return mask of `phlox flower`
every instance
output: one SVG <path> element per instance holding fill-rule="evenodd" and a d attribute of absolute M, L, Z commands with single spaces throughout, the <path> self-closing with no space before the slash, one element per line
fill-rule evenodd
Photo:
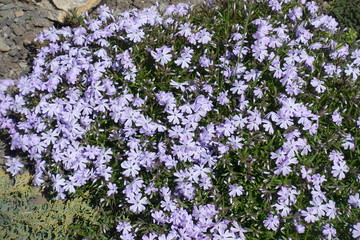
<path fill-rule="evenodd" d="M 312 207 L 307 207 L 307 208 L 306 212 L 305 210 L 301 210 L 301 215 L 305 217 L 304 220 L 308 223 L 312 223 L 316 222 L 319 218 L 316 214 L 317 214 L 317 212 L 316 208 Z"/>
<path fill-rule="evenodd" d="M 127 37 L 132 41 L 135 43 L 141 42 L 145 35 L 144 31 L 137 26 L 135 25 L 130 26 L 132 27 L 126 28 Z"/>
<path fill-rule="evenodd" d="M 335 162 L 336 161 L 340 161 L 344 160 L 344 156 L 343 155 L 340 151 L 332 150 L 329 155 L 329 158 L 330 160 Z"/>
<path fill-rule="evenodd" d="M 341 125 L 343 118 L 337 110 L 333 112 L 332 116 L 332 120 L 337 126 L 341 126 Z"/>
<path fill-rule="evenodd" d="M 191 31 L 192 24 L 188 22 L 187 22 L 180 24 L 180 26 L 178 28 L 179 30 L 177 34 L 182 35 L 180 36 L 188 37 L 190 36 L 192 32 Z"/>
<path fill-rule="evenodd" d="M 293 9 L 292 8 L 289 12 L 289 15 L 288 15 L 291 20 L 295 22 L 296 20 L 300 20 L 303 15 L 302 9 L 301 7 L 297 7 Z"/>
<path fill-rule="evenodd" d="M 314 87 L 316 92 L 318 93 L 322 93 L 325 92 L 326 88 L 324 85 L 324 82 L 315 78 L 313 79 L 312 79 L 310 83 L 312 84 L 310 85 Z"/>
<path fill-rule="evenodd" d="M 127 233 L 131 232 L 132 227 L 130 223 L 125 221 L 120 221 L 122 222 L 119 222 L 116 228 L 117 232 Z"/>
<path fill-rule="evenodd" d="M 360 206 L 360 202 L 359 193 L 354 194 L 356 195 L 350 195 L 348 201 L 349 204 L 356 208 L 359 208 Z"/>
<path fill-rule="evenodd" d="M 273 216 L 275 215 L 270 215 L 263 221 L 265 228 L 267 228 L 269 230 L 276 231 L 278 229 L 280 221 L 279 222 L 279 217 L 277 215 Z"/>
<path fill-rule="evenodd" d="M 171 61 L 172 56 L 170 52 L 171 52 L 172 49 L 166 46 L 162 46 L 164 47 L 156 48 L 156 51 L 151 51 L 151 54 L 155 60 L 155 62 L 158 62 L 163 66 L 169 62 L 170 61 Z"/>
<path fill-rule="evenodd" d="M 4 157 L 8 159 L 5 164 L 8 168 L 5 170 L 10 173 L 11 173 L 12 176 L 14 176 L 20 173 L 21 170 L 24 166 L 21 162 L 19 158 Z"/>
<path fill-rule="evenodd" d="M 233 84 L 232 85 L 233 87 L 229 90 L 234 94 L 238 94 L 240 95 L 244 94 L 247 89 L 248 89 L 248 85 L 246 85 L 244 81 L 235 80 Z"/>
<path fill-rule="evenodd" d="M 355 81 L 357 80 L 360 74 L 360 69 L 357 67 L 351 66 L 353 65 L 348 64 L 346 70 L 345 68 L 345 72 L 346 76 L 352 76 L 352 80 Z"/>
<path fill-rule="evenodd" d="M 326 217 L 327 215 L 330 219 L 334 219 L 336 217 L 337 213 L 337 208 L 335 206 L 335 202 L 331 200 L 326 204 L 326 210 L 325 208 Z"/>
<path fill-rule="evenodd" d="M 228 94 L 226 90 L 225 92 L 223 92 L 219 93 L 219 97 L 218 95 L 217 100 L 219 103 L 219 104 L 224 105 L 230 102 L 229 98 L 227 96 Z"/>
<path fill-rule="evenodd" d="M 284 217 L 288 216 L 291 210 L 285 203 L 279 203 L 272 205 L 272 206 L 276 208 L 277 213 L 281 215 L 280 216 Z"/>
<path fill-rule="evenodd" d="M 126 160 L 121 163 L 121 167 L 124 169 L 123 174 L 128 177 L 135 177 L 139 172 L 140 168 L 138 164 L 135 160 Z"/>
<path fill-rule="evenodd" d="M 175 234 L 171 233 L 167 234 L 160 234 L 162 235 L 158 236 L 158 240 L 172 240 L 176 239 L 177 236 Z"/>
<path fill-rule="evenodd" d="M 204 29 L 200 30 L 200 31 L 196 33 L 196 38 L 199 43 L 206 44 L 210 42 L 211 40 L 212 34 L 207 31 L 206 29 Z"/>
<path fill-rule="evenodd" d="M 307 10 L 309 11 L 311 15 L 315 15 L 317 12 L 319 8 L 317 5 L 318 4 L 314 1 L 310 1 L 312 2 L 307 2 L 306 5 Z"/>
<path fill-rule="evenodd" d="M 270 134 L 273 134 L 274 132 L 274 130 L 271 122 L 267 120 L 262 120 L 262 123 L 265 130 L 267 132 Z"/>
<path fill-rule="evenodd" d="M 199 60 L 200 66 L 206 68 L 212 65 L 213 65 L 213 61 L 205 55 L 204 55 L 200 57 Z"/>
<path fill-rule="evenodd" d="M 175 64 L 179 66 L 184 69 L 184 68 L 188 68 L 191 61 L 191 57 L 185 55 L 181 55 L 178 59 L 175 60 Z"/>
<path fill-rule="evenodd" d="M 107 192 L 107 196 L 109 196 L 117 193 L 119 191 L 117 191 L 118 189 L 116 185 L 117 184 L 112 183 L 108 183 L 107 186 L 109 189 Z"/>
<path fill-rule="evenodd" d="M 246 239 L 244 233 L 248 232 L 247 230 L 240 226 L 237 222 L 233 222 L 233 226 L 230 229 L 230 231 L 239 235 L 237 239 L 241 240 L 245 240 Z"/>
<path fill-rule="evenodd" d="M 360 236 L 360 222 L 358 222 L 354 225 L 353 226 L 352 230 L 351 228 L 352 236 L 354 238 L 358 238 L 359 240 Z"/>
<path fill-rule="evenodd" d="M 316 214 L 320 217 L 325 216 L 325 211 L 327 210 L 327 206 L 325 204 L 321 204 L 323 203 L 323 200 L 320 198 L 314 197 L 316 198 L 312 198 L 314 199 L 310 201 L 310 204 L 312 204 L 312 208 L 316 210 Z"/>
<path fill-rule="evenodd" d="M 274 11 L 278 11 L 282 9 L 281 8 L 282 1 L 279 2 L 279 0 L 269 0 L 268 3 L 269 7 Z"/>
<path fill-rule="evenodd" d="M 343 140 L 342 145 L 345 150 L 349 149 L 352 150 L 355 148 L 355 143 L 354 145 L 355 140 L 350 134 L 346 134 L 344 139 Z"/>
<path fill-rule="evenodd" d="M 230 185 L 229 188 L 229 195 L 232 197 L 240 196 L 243 195 L 244 189 L 243 187 L 236 184 L 234 185 Z"/>
<path fill-rule="evenodd" d="M 326 237 L 329 240 L 333 239 L 337 232 L 335 228 L 331 225 L 330 224 L 326 224 L 323 228 L 322 232 Z"/>
<path fill-rule="evenodd" d="M 304 233 L 305 231 L 305 227 L 304 226 L 300 224 L 296 224 L 296 226 L 295 227 L 297 232 L 300 233 Z"/>
<path fill-rule="evenodd" d="M 236 149 L 240 149 L 242 148 L 244 144 L 243 145 L 244 138 L 239 137 L 237 136 L 233 136 L 233 135 L 228 138 L 229 139 L 229 143 L 232 147 L 233 149 L 238 150 Z"/>
<path fill-rule="evenodd" d="M 213 239 L 216 240 L 233 240 L 237 239 L 235 234 L 231 231 L 226 229 L 220 228 L 219 228 L 217 233 L 215 235 L 214 233 Z"/>
<path fill-rule="evenodd" d="M 55 191 L 59 192 L 63 192 L 64 190 L 63 191 L 63 187 L 65 184 L 65 179 L 61 176 L 63 175 L 57 174 L 52 176 L 53 184 L 52 186 Z"/>
<path fill-rule="evenodd" d="M 142 195 L 140 194 L 130 194 L 130 196 L 128 196 L 127 201 L 128 203 L 133 204 L 130 206 L 130 210 L 134 212 L 141 212 L 146 209 L 144 205 L 148 204 L 147 199 L 146 197 L 142 197 Z"/>
<path fill-rule="evenodd" d="M 166 119 L 170 120 L 168 121 L 174 124 L 180 124 L 180 120 L 183 119 L 183 115 L 180 111 L 179 109 L 175 109 L 167 111 L 170 115 L 166 117 L 168 118 Z"/>
<path fill-rule="evenodd" d="M 274 174 L 278 175 L 282 174 L 281 175 L 285 176 L 291 173 L 292 171 L 290 164 L 291 164 L 288 160 L 284 160 L 284 161 L 277 165 L 275 170 L 274 173 Z"/>

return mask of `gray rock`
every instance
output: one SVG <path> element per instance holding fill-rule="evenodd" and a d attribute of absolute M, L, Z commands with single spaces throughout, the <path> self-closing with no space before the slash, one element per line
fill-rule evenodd
<path fill-rule="evenodd" d="M 16 11 L 15 14 L 16 17 L 18 18 L 24 15 L 26 13 L 24 11 L 20 10 L 21 11 Z"/>
<path fill-rule="evenodd" d="M 13 22 L 13 20 L 12 19 L 8 19 L 4 21 L 4 24 L 8 26 L 10 26 Z"/>
<path fill-rule="evenodd" d="M 35 33 L 31 32 L 29 32 L 25 34 L 23 38 L 23 45 L 26 47 L 31 45 L 34 40 L 36 36 Z"/>
<path fill-rule="evenodd" d="M 20 61 L 19 64 L 20 67 L 23 68 L 27 68 L 28 66 L 26 62 L 27 61 Z"/>
<path fill-rule="evenodd" d="M 52 26 L 52 22 L 49 20 L 45 18 L 39 17 L 38 18 L 37 16 L 32 19 L 32 24 L 36 27 L 48 27 Z"/>
<path fill-rule="evenodd" d="M 17 55 L 18 51 L 15 49 L 13 49 L 9 51 L 9 56 L 14 57 Z M 17 59 L 15 59 L 15 61 L 16 63 Z M 12 62 L 14 62 L 13 60 L 12 58 Z"/>
<path fill-rule="evenodd" d="M 2 0 L 0 1 L 4 4 L 9 4 L 13 2 L 12 0 Z"/>
<path fill-rule="evenodd" d="M 12 25 L 11 26 L 11 27 L 13 31 L 15 34 L 15 35 L 20 36 L 25 32 L 25 28 L 22 26 L 18 24 L 14 24 Z"/>
<path fill-rule="evenodd" d="M 61 10 L 67 11 L 74 10 L 79 14 L 87 11 L 97 6 L 101 1 L 102 0 L 80 0 L 76 1 L 70 0 L 52 0 L 52 1 L 57 8 Z"/>
<path fill-rule="evenodd" d="M 0 10 L 8 10 L 14 8 L 15 8 L 15 4 L 10 3 L 8 4 L 7 4 L 1 7 Z"/>
<path fill-rule="evenodd" d="M 6 44 L 5 39 L 4 40 L 1 36 L 0 38 L 0 51 L 2 52 L 6 52 L 10 51 L 11 48 Z"/>
<path fill-rule="evenodd" d="M 0 16 L 4 19 L 12 19 L 16 16 L 15 15 L 13 11 L 1 10 L 0 11 Z"/>
<path fill-rule="evenodd" d="M 62 10 L 57 10 L 53 9 L 46 12 L 46 18 L 52 21 L 56 22 L 60 22 L 60 23 L 64 22 L 65 19 L 67 15 L 67 12 Z"/>
<path fill-rule="evenodd" d="M 18 45 L 22 43 L 22 38 L 20 36 L 16 36 L 14 39 L 15 44 Z"/>

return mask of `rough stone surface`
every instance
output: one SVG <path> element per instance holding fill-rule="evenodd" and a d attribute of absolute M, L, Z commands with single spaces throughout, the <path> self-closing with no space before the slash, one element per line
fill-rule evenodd
<path fill-rule="evenodd" d="M 10 51 L 11 48 L 7 45 L 4 39 L 5 38 L 0 37 L 0 51 L 2 52 L 6 52 Z"/>
<path fill-rule="evenodd" d="M 26 13 L 23 11 L 16 11 L 15 13 L 15 17 L 18 18 L 24 15 Z"/>
<path fill-rule="evenodd" d="M 27 30 L 22 26 L 18 24 L 14 24 L 16 23 L 13 24 L 10 26 L 15 34 L 15 35 L 20 36 Z"/>
<path fill-rule="evenodd" d="M 32 43 L 37 34 L 44 30 L 49 28 L 57 22 L 62 22 L 69 12 L 58 8 L 62 7 L 58 4 L 62 1 L 66 1 L 70 3 L 81 3 L 81 5 L 70 5 L 79 13 L 86 11 L 97 5 L 90 13 L 90 15 L 94 14 L 99 6 L 106 4 L 116 13 L 129 9 L 136 8 L 141 9 L 156 4 L 158 1 L 160 6 L 164 7 L 170 4 L 175 4 L 181 2 L 186 2 L 194 4 L 198 4 L 205 1 L 203 0 L 113 0 L 52 0 L 0 0 L 0 79 L 9 78 L 15 79 L 29 72 L 30 66 L 26 63 L 32 63 L 30 52 L 32 48 Z"/>
<path fill-rule="evenodd" d="M 61 10 L 68 11 L 74 10 L 79 14 L 87 11 L 97 6 L 101 1 L 102 0 L 79 0 L 75 1 L 71 0 L 52 0 L 52 1 L 57 8 Z"/>

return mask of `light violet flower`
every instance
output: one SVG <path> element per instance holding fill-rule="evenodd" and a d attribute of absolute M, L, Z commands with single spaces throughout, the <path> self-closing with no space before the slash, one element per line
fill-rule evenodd
<path fill-rule="evenodd" d="M 8 159 L 6 163 L 5 164 L 8 168 L 5 170 L 10 173 L 11 173 L 12 176 L 14 176 L 20 173 L 20 172 L 24 166 L 21 162 L 19 158 L 4 157 Z"/>
<path fill-rule="evenodd" d="M 358 222 L 354 225 L 353 226 L 352 230 L 351 228 L 352 236 L 352 237 L 356 238 L 360 238 L 360 222 Z"/>
<path fill-rule="evenodd" d="M 359 208 L 360 206 L 360 200 L 359 193 L 354 194 L 356 195 L 350 195 L 348 201 L 349 204 L 356 208 Z"/>
<path fill-rule="evenodd" d="M 276 216 L 272 215 L 269 216 L 263 221 L 265 228 L 267 228 L 269 230 L 276 231 L 278 229 L 280 221 L 279 223 L 279 217 L 275 215 Z"/>
<path fill-rule="evenodd" d="M 335 228 L 331 225 L 330 224 L 326 224 L 323 228 L 322 232 L 326 237 L 329 240 L 333 239 L 337 232 Z"/>
<path fill-rule="evenodd" d="M 172 56 L 170 52 L 171 52 L 172 49 L 166 46 L 164 46 L 160 48 L 156 48 L 156 51 L 151 51 L 151 55 L 152 55 L 156 62 L 158 62 L 162 65 L 164 66 L 166 64 L 171 61 Z"/>
<path fill-rule="evenodd" d="M 130 210 L 134 212 L 141 212 L 146 209 L 144 205 L 148 204 L 147 199 L 146 197 L 142 197 L 142 195 L 140 194 L 133 194 L 129 196 L 127 200 L 128 203 L 133 204 L 130 206 Z"/>

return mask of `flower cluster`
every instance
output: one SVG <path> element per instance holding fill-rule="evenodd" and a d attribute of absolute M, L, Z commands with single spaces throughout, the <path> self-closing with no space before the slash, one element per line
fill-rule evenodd
<path fill-rule="evenodd" d="M 85 191 L 91 191 L 99 206 L 112 207 L 112 213 L 118 224 L 115 228 L 120 239 L 243 239 L 247 237 L 278 238 L 282 234 L 304 234 L 321 233 L 324 238 L 331 239 L 339 232 L 355 238 L 359 237 L 359 224 L 354 221 L 359 210 L 358 172 L 360 153 L 358 145 L 360 124 L 358 81 L 360 62 L 360 51 L 349 45 L 334 40 L 338 30 L 335 18 L 319 13 L 315 1 L 252 0 L 248 1 L 229 1 L 230 6 L 220 10 L 205 6 L 207 12 L 213 14 L 210 21 L 193 14 L 195 9 L 185 4 L 172 5 L 162 12 L 155 6 L 142 10 L 130 10 L 115 16 L 107 6 L 100 6 L 97 20 L 84 17 L 84 24 L 75 27 L 51 28 L 38 35 L 37 39 L 42 45 L 35 58 L 31 74 L 21 77 L 18 81 L 0 80 L 0 127 L 9 133 L 11 149 L 25 153 L 27 159 L 10 158 L 6 164 L 11 175 L 17 175 L 25 165 L 34 170 L 34 185 L 50 187 L 58 199 L 65 199 Z"/>

